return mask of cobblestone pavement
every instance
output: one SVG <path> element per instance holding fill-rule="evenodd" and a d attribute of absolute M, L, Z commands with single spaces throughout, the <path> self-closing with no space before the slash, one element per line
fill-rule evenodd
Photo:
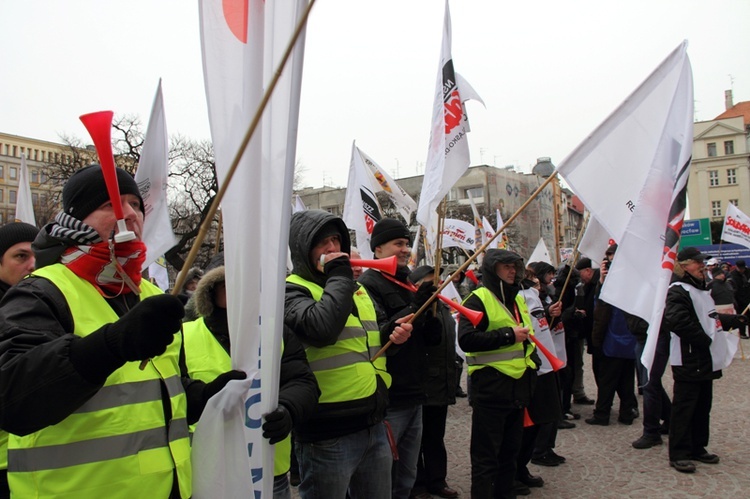
<path fill-rule="evenodd" d="M 630 444 L 642 434 L 641 418 L 636 419 L 632 427 L 617 423 L 615 417 L 607 427 L 587 425 L 583 420 L 592 415 L 593 406 L 573 405 L 573 411 L 581 413 L 581 420 L 575 421 L 576 428 L 559 431 L 555 451 L 568 459 L 566 463 L 556 467 L 541 467 L 529 463 L 531 474 L 543 476 L 545 483 L 542 488 L 532 488 L 530 498 L 666 498 L 683 499 L 707 497 L 720 498 L 735 497 L 750 497 L 750 342 L 742 341 L 749 360 L 741 361 L 739 352 L 731 366 L 724 371 L 724 377 L 714 382 L 714 394 L 711 415 L 711 431 L 708 451 L 720 455 L 721 463 L 714 465 L 696 463 L 697 471 L 693 474 L 682 474 L 669 467 L 666 435 L 663 445 L 643 450 L 634 449 Z M 465 397 L 449 408 L 446 435 L 446 444 L 448 452 L 448 484 L 466 498 L 470 496 L 470 472 L 469 441 L 471 425 L 471 410 Z M 596 388 L 590 368 L 590 355 L 585 358 L 585 385 L 588 397 L 595 398 Z M 663 382 L 670 395 L 672 386 L 671 371 L 668 367 Z M 615 397 L 615 410 L 620 401 Z M 640 408 L 643 398 L 638 396 Z M 299 497 L 293 489 L 293 497 Z"/>

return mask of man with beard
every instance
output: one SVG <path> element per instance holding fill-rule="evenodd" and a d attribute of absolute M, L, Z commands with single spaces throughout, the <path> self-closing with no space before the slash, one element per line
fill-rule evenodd
<path fill-rule="evenodd" d="M 482 266 L 485 287 L 474 290 L 464 303 L 468 308 L 483 312 L 484 316 L 476 327 L 464 319 L 459 319 L 459 345 L 466 353 L 470 383 L 470 398 L 473 411 L 470 455 L 472 464 L 472 477 L 471 494 L 473 499 L 515 498 L 514 485 L 516 465 L 522 437 L 524 408 L 530 404 L 536 379 L 535 370 L 542 365 L 528 336 L 532 333 L 532 320 L 525 300 L 519 292 L 524 273 L 523 259 L 517 254 L 508 250 L 491 249 L 486 252 Z"/>

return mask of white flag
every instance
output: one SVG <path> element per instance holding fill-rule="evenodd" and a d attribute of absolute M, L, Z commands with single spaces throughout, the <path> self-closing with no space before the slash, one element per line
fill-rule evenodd
<path fill-rule="evenodd" d="M 302 35 L 275 89 L 258 128 L 242 158 L 222 203 L 225 231 L 225 261 L 227 268 L 228 323 L 232 348 L 232 366 L 249 374 L 245 381 L 233 381 L 206 405 L 193 440 L 194 497 L 271 497 L 273 481 L 273 449 L 261 435 L 262 416 L 277 405 L 280 341 L 282 335 L 284 284 L 295 155 L 304 42 Z M 200 5 L 200 23 L 206 93 L 219 182 L 223 183 L 268 83 L 272 78 L 307 2 L 303 0 L 284 2 L 249 1 L 230 4 L 219 0 L 201 0 Z"/>
<path fill-rule="evenodd" d="M 147 268 L 167 251 L 178 243 L 178 238 L 173 234 L 167 199 L 168 165 L 169 148 L 161 83 L 160 79 L 153 104 L 137 170 L 135 176 L 144 204 L 145 215 L 142 239 L 147 248 L 147 256 L 142 269 Z"/>
<path fill-rule="evenodd" d="M 619 243 L 617 252 L 601 293 L 601 299 L 649 322 L 649 334 L 642 361 L 650 369 L 667 290 L 673 267 L 686 205 L 686 187 L 691 157 L 693 133 L 693 85 L 690 64 L 686 51 L 687 42 L 683 42 L 665 60 L 558 168 L 560 173 L 579 196 L 592 214 Z"/>
<path fill-rule="evenodd" d="M 22 152 L 21 157 L 19 183 L 16 204 L 15 221 L 24 222 L 36 226 L 35 218 L 30 187 L 29 176 L 26 160 L 26 156 Z"/>
<path fill-rule="evenodd" d="M 300 211 L 305 211 L 308 209 L 304 203 L 299 195 L 295 195 L 295 201 L 294 205 L 292 209 L 293 213 L 302 212 Z"/>
<path fill-rule="evenodd" d="M 456 219 L 451 219 L 445 218 L 442 233 L 442 248 L 453 247 L 460 247 L 464 249 L 473 251 L 476 249 L 475 230 L 473 225 L 464 221 Z"/>
<path fill-rule="evenodd" d="M 418 251 L 420 242 L 420 238 L 422 235 L 422 226 L 418 224 L 417 227 L 417 231 L 413 241 L 410 257 L 407 265 L 410 270 L 414 270 L 416 268 L 418 261 Z"/>
<path fill-rule="evenodd" d="M 495 231 L 490 223 L 484 215 L 482 218 L 482 244 L 484 244 L 495 236 Z"/>
<path fill-rule="evenodd" d="M 507 249 L 508 243 L 508 239 L 507 235 L 504 230 L 503 233 L 495 240 L 495 244 L 498 249 Z M 496 209 L 496 228 L 495 232 L 499 231 L 503 227 L 504 223 L 499 209 Z"/>
<path fill-rule="evenodd" d="M 467 169 L 470 163 L 470 157 L 466 133 L 470 130 L 463 102 L 468 98 L 462 94 L 463 89 L 459 84 L 453 65 L 451 50 L 451 24 L 449 6 L 446 0 L 442 46 L 433 107 L 432 124 L 426 167 L 417 214 L 417 220 L 428 229 L 436 215 L 438 204 Z M 472 90 L 466 89 L 465 93 L 477 94 Z"/>
<path fill-rule="evenodd" d="M 543 238 L 540 237 L 540 239 L 532 253 L 526 262 L 544 262 L 554 266 L 550 256 L 549 251 L 545 243 Z"/>
<path fill-rule="evenodd" d="M 589 258 L 594 262 L 598 262 L 602 260 L 608 247 L 616 241 L 613 238 L 601 224 L 596 217 L 590 216 L 579 245 L 579 253 Z"/>
<path fill-rule="evenodd" d="M 731 202 L 727 208 L 725 216 L 724 224 L 722 232 L 721 239 L 727 242 L 734 243 L 750 248 L 750 218 L 742 212 Z"/>
<path fill-rule="evenodd" d="M 165 257 L 161 256 L 148 266 L 148 271 L 149 279 L 163 291 L 167 291 L 169 288 L 169 278 L 166 266 L 166 262 Z"/>

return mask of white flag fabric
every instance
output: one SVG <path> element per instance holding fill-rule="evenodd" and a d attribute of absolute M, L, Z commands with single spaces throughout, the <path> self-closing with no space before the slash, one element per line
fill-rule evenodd
<path fill-rule="evenodd" d="M 588 223 L 585 229 L 578 248 L 579 253 L 589 258 L 594 262 L 598 262 L 602 260 L 609 245 L 615 242 L 612 237 L 597 219 L 596 217 L 590 215 Z"/>
<path fill-rule="evenodd" d="M 22 152 L 21 157 L 19 184 L 16 202 L 15 221 L 24 222 L 36 226 L 36 224 L 30 187 L 29 176 L 26 160 L 26 156 Z"/>
<path fill-rule="evenodd" d="M 295 195 L 295 202 L 293 208 L 293 213 L 302 212 L 300 211 L 305 211 L 308 209 L 304 203 L 299 195 Z"/>
<path fill-rule="evenodd" d="M 738 209 L 734 204 L 730 203 L 727 208 L 722 232 L 721 239 L 727 242 L 738 244 L 750 248 L 750 218 Z"/>
<path fill-rule="evenodd" d="M 550 256 L 549 251 L 543 238 L 540 237 L 540 239 L 528 260 L 529 263 L 534 262 L 544 262 L 554 266 Z"/>
<path fill-rule="evenodd" d="M 464 249 L 473 251 L 476 249 L 475 230 L 473 225 L 464 221 L 456 219 L 451 219 L 445 218 L 442 233 L 442 248 L 453 247 L 459 247 Z"/>
<path fill-rule="evenodd" d="M 159 80 L 139 161 L 135 176 L 144 205 L 145 216 L 142 239 L 147 248 L 147 255 L 143 265 L 143 270 L 147 268 L 167 251 L 178 243 L 178 239 L 173 233 L 167 200 L 168 166 L 168 140 L 162 91 L 161 80 Z"/>
<path fill-rule="evenodd" d="M 505 231 L 495 240 L 495 247 L 499 249 L 507 249 L 508 243 L 508 239 L 507 235 Z M 496 228 L 495 232 L 499 231 L 503 226 L 504 222 L 499 209 L 496 209 Z"/>
<path fill-rule="evenodd" d="M 470 157 L 467 139 L 469 129 L 468 120 L 463 102 L 467 99 L 461 92 L 453 66 L 451 51 L 451 25 L 449 5 L 446 0 L 441 56 L 435 91 L 430 140 L 424 177 L 417 214 L 417 220 L 428 229 L 436 215 L 436 210 L 442 199 L 467 169 L 470 163 Z M 466 93 L 477 94 L 472 89 Z"/>
<path fill-rule="evenodd" d="M 691 67 L 686 50 L 688 42 L 683 42 L 573 153 L 560 164 L 558 170 L 591 213 L 620 244 L 601 292 L 601 299 L 649 322 L 649 335 L 642 359 L 645 366 L 650 369 L 664 306 L 667 289 L 674 265 L 686 204 L 686 187 L 691 157 L 693 133 L 693 87 Z"/>
<path fill-rule="evenodd" d="M 358 148 L 353 141 L 348 181 L 344 206 L 343 219 L 347 227 L 355 231 L 357 238 L 357 246 L 363 258 L 368 259 L 372 258 L 372 252 L 370 248 L 370 236 L 375 223 L 382 218 L 382 209 L 377 199 L 376 193 L 384 192 L 394 204 L 408 225 L 411 219 L 411 215 L 416 208 L 416 202 L 370 157 Z"/>
<path fill-rule="evenodd" d="M 161 256 L 148 266 L 148 271 L 149 279 L 163 291 L 167 291 L 169 288 L 169 278 L 166 266 L 166 262 L 165 257 Z"/>
<path fill-rule="evenodd" d="M 417 231 L 413 241 L 409 261 L 407 266 L 410 270 L 414 270 L 417 266 L 418 260 L 418 251 L 420 242 L 420 238 L 422 235 L 422 226 L 417 223 Z"/>
<path fill-rule="evenodd" d="M 278 397 L 280 339 L 282 335 L 284 285 L 295 156 L 304 43 L 304 34 L 299 40 L 264 112 L 262 121 L 242 158 L 221 205 L 225 228 L 224 250 L 227 275 L 228 322 L 232 349 L 232 366 L 249 374 L 246 380 L 230 382 L 227 387 L 209 401 L 198 424 L 193 443 L 194 498 L 272 497 L 273 480 L 273 449 L 261 435 L 262 416 L 275 408 Z M 307 3 L 303 0 L 280 2 L 249 1 L 230 3 L 219 0 L 201 0 L 199 4 L 204 76 L 211 130 L 220 185 L 224 182 L 233 159 Z"/>
<path fill-rule="evenodd" d="M 482 218 L 482 244 L 484 244 L 495 236 L 495 232 L 490 223 L 484 215 Z"/>

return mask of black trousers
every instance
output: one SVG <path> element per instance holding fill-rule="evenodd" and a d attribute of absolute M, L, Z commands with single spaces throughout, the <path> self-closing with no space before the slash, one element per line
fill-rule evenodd
<path fill-rule="evenodd" d="M 471 499 L 494 499 L 515 498 L 513 484 L 516 473 L 516 463 L 521 444 L 523 429 L 523 408 L 490 408 L 475 403 L 473 407 L 471 443 L 470 453 L 472 469 Z"/>
<path fill-rule="evenodd" d="M 670 461 L 689 460 L 693 456 L 705 454 L 709 438 L 710 413 L 712 404 L 712 394 L 713 380 L 703 380 L 701 381 L 674 381 L 672 408 L 669 436 L 669 457 Z"/>
<path fill-rule="evenodd" d="M 635 360 L 609 357 L 597 353 L 601 356 L 597 361 L 597 377 L 598 389 L 594 417 L 601 419 L 609 419 L 615 393 L 619 396 L 620 400 L 619 414 L 622 419 L 633 420 L 632 410 L 637 407 L 637 400 L 635 394 Z"/>
<path fill-rule="evenodd" d="M 448 406 L 422 406 L 422 416 L 423 428 L 420 452 L 417 465 L 417 475 L 414 488 L 418 493 L 439 490 L 446 486 L 447 466 L 447 453 L 444 442 Z"/>
<path fill-rule="evenodd" d="M 7 473 L 7 469 L 3 469 L 5 470 L 0 470 L 0 499 L 10 499 L 10 492 L 8 482 Z"/>

